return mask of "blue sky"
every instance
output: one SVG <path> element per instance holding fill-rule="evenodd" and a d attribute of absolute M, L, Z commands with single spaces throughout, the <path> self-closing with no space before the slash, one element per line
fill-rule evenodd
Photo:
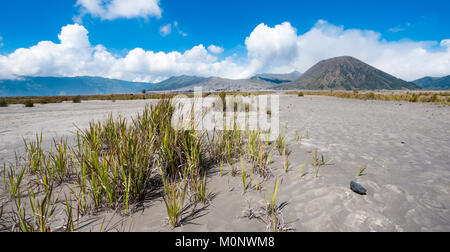
<path fill-rule="evenodd" d="M 153 62 L 153 56 L 141 57 L 141 65 L 131 67 L 129 73 L 100 67 L 97 73 L 63 66 L 54 59 L 46 59 L 46 64 L 55 64 L 52 68 L 42 66 L 42 61 L 28 67 L 36 70 L 19 72 L 26 67 L 21 65 L 6 72 L 0 72 L 0 77 L 16 75 L 96 75 L 120 79 L 157 81 L 176 74 L 217 75 L 225 77 L 238 78 L 264 71 L 283 72 L 294 70 L 304 71 L 313 64 L 324 57 L 339 56 L 339 52 L 350 54 L 400 77 L 410 79 L 423 75 L 441 75 L 450 74 L 448 56 L 444 52 L 448 51 L 447 41 L 450 37 L 450 2 L 446 0 L 413 1 L 397 0 L 360 1 L 354 0 L 327 1 L 261 0 L 192 0 L 188 1 L 172 0 L 147 0 L 153 6 L 140 4 L 138 0 L 110 0 L 104 5 L 94 6 L 99 0 L 55 0 L 17 0 L 2 2 L 0 10 L 0 56 L 5 64 L 20 64 L 28 55 L 16 55 L 19 48 L 31 48 L 43 41 L 51 41 L 55 46 L 61 43 L 59 36 L 63 27 L 77 23 L 87 34 L 91 51 L 100 44 L 114 59 L 107 60 L 113 65 L 125 58 L 138 47 L 145 52 L 163 52 L 166 56 L 174 52 L 182 54 L 194 49 L 205 61 L 189 58 L 189 64 L 205 64 L 200 68 L 182 66 L 183 59 L 173 61 L 175 71 L 153 67 L 148 61 Z M 438 65 L 438 69 L 413 73 L 421 66 L 406 66 L 407 70 L 388 68 L 399 64 L 371 55 L 371 50 L 390 57 L 403 57 L 403 62 L 410 60 L 430 60 L 430 65 Z M 302 45 L 321 43 L 329 38 L 335 40 L 332 44 L 324 44 L 322 48 L 313 48 Z M 346 47 L 346 41 L 368 41 L 354 46 L 354 52 Z M 279 35 L 281 41 L 288 41 L 293 38 L 293 30 L 298 40 L 285 44 L 274 38 Z M 415 59 L 421 48 L 428 53 L 421 59 Z M 121 5 L 120 11 L 107 9 L 116 3 Z M 221 49 L 215 52 L 207 49 L 211 44 Z M 313 36 L 314 29 L 322 31 L 322 36 Z M 83 60 L 92 64 L 92 57 L 72 60 Z M 329 48 L 330 53 L 321 53 L 324 49 Z M 50 47 L 39 47 L 42 52 Z M 126 11 L 127 7 L 138 12 Z M 304 41 L 301 36 L 310 35 Z M 269 62 L 267 58 L 273 58 L 275 62 Z M 288 60 L 292 54 L 297 57 Z M 272 52 L 265 54 L 259 50 Z M 105 65 L 106 61 L 95 66 Z M 195 48 L 201 44 L 204 48 Z M 33 59 L 38 60 L 33 52 Z M 321 40 L 312 43 L 313 39 Z"/>

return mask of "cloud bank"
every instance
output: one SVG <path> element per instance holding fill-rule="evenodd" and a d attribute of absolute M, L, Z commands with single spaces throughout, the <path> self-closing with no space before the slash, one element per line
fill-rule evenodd
<path fill-rule="evenodd" d="M 303 72 L 321 60 L 338 56 L 353 56 L 393 75 L 409 81 L 426 76 L 439 76 L 450 75 L 450 39 L 439 41 L 411 41 L 405 40 L 389 42 L 381 38 L 381 34 L 374 31 L 354 29 L 349 29 L 331 24 L 320 19 L 310 30 L 303 34 L 298 34 L 297 29 L 287 22 L 271 27 L 264 24 L 258 25 L 245 40 L 247 55 L 229 57 L 221 60 L 216 55 L 222 53 L 224 49 L 213 44 L 207 48 L 201 44 L 183 52 L 161 52 L 147 51 L 140 48 L 133 49 L 125 56 L 121 57 L 114 55 L 101 45 L 92 45 L 89 40 L 88 32 L 84 26 L 77 24 L 68 25 L 63 27 L 58 37 L 60 42 L 43 41 L 29 48 L 21 48 L 8 55 L 0 55 L 0 78 L 12 78 L 20 76 L 99 76 L 134 81 L 158 82 L 175 75 L 217 76 L 228 78 L 247 78 L 257 73 L 265 72 L 284 73 L 296 70 Z M 113 4 L 114 0 L 108 3 Z"/>

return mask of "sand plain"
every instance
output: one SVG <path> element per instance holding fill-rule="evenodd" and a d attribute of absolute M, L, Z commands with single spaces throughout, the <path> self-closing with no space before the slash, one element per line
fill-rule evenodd
<path fill-rule="evenodd" d="M 278 201 L 287 203 L 281 212 L 287 229 L 298 231 L 450 231 L 450 106 L 401 102 L 368 101 L 319 96 L 302 97 L 283 95 L 280 100 L 280 114 L 281 124 L 289 135 L 287 143 L 291 151 L 289 173 L 283 171 L 283 157 L 275 156 L 272 166 L 273 173 L 281 179 Z M 143 208 L 131 215 L 125 217 L 111 212 L 106 212 L 84 218 L 81 231 L 97 230 L 106 219 L 106 230 L 159 231 L 267 231 L 265 220 L 259 213 L 266 196 L 267 182 L 262 183 L 262 190 L 249 190 L 244 194 L 239 176 L 233 178 L 226 172 L 222 178 L 217 173 L 217 167 L 213 167 L 208 180 L 208 189 L 213 195 L 210 204 L 203 206 L 192 206 L 186 211 L 184 225 L 174 230 L 167 224 L 164 204 L 159 197 L 145 203 Z M 130 101 L 92 101 L 75 104 L 70 103 L 38 105 L 34 108 L 25 108 L 21 105 L 12 105 L 6 108 L 0 108 L 0 163 L 13 161 L 16 152 L 20 155 L 24 150 L 22 138 L 31 139 L 38 133 L 43 132 L 45 143 L 50 143 L 53 137 L 69 136 L 77 127 L 86 128 L 91 120 L 103 120 L 110 114 L 131 118 L 141 111 L 150 100 Z M 315 178 L 309 152 L 316 150 L 331 162 L 320 170 L 319 177 Z M 361 184 L 368 190 L 368 194 L 364 196 L 353 193 L 350 189 L 350 180 Z M 364 176 L 357 176 L 359 169 L 368 166 Z M 305 174 L 300 179 L 300 168 L 306 161 Z M 294 140 L 296 132 L 303 137 L 301 142 Z M 267 183 L 272 190 L 273 184 L 272 180 Z"/>

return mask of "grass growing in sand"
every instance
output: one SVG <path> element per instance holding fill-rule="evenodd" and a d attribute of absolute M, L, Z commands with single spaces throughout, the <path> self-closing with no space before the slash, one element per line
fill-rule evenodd
<path fill-rule="evenodd" d="M 396 101 L 403 101 L 417 103 L 438 103 L 444 105 L 450 105 L 450 91 L 431 91 L 409 92 L 392 92 L 388 93 L 384 92 L 356 91 L 305 91 L 303 95 L 335 96 L 334 97 L 350 99 L 371 100 Z M 286 92 L 286 94 L 292 94 L 292 92 Z"/>
<path fill-rule="evenodd" d="M 315 172 L 315 177 L 318 178 L 319 176 L 320 168 L 329 164 L 333 161 L 332 160 L 326 161 L 325 162 L 325 158 L 323 154 L 319 155 L 318 149 L 314 149 L 316 150 L 311 151 L 310 155 L 311 157 L 312 164 L 314 168 Z"/>
<path fill-rule="evenodd" d="M 74 97 L 72 100 L 73 103 L 81 103 L 82 99 L 81 101 L 81 96 L 76 96 L 78 97 Z"/>
<path fill-rule="evenodd" d="M 272 161 L 272 152 L 275 147 L 261 140 L 262 131 L 241 131 L 236 123 L 232 129 L 210 132 L 198 132 L 193 130 L 179 131 L 172 127 L 171 121 L 174 110 L 170 99 L 165 98 L 147 108 L 132 120 L 110 117 L 103 121 L 91 122 L 87 129 L 79 129 L 74 133 L 75 145 L 69 146 L 67 139 L 53 140 L 50 150 L 44 150 L 42 133 L 31 141 L 24 141 L 26 152 L 23 157 L 18 158 L 17 164 L 4 165 L 4 179 L 11 197 L 16 206 L 12 212 L 8 212 L 9 230 L 26 232 L 41 231 L 76 231 L 81 217 L 98 213 L 106 209 L 110 209 L 121 214 L 133 213 L 151 195 L 160 192 L 166 208 L 168 222 L 173 228 L 181 225 L 189 207 L 199 203 L 208 204 L 210 195 L 207 189 L 207 176 L 210 168 L 219 165 L 222 176 L 224 164 L 233 167 L 231 175 L 237 176 L 236 161 L 240 159 L 244 192 L 252 187 L 253 175 L 257 174 L 266 180 L 271 174 L 269 166 Z M 53 223 L 56 213 L 64 213 L 64 224 L 59 226 Z M 278 183 L 269 205 L 274 205 Z M 70 194 L 63 200 L 58 200 L 61 192 Z M 248 160 L 250 167 L 244 165 Z M 281 145 L 281 150 L 287 149 Z"/>
<path fill-rule="evenodd" d="M 365 175 L 365 172 L 367 168 L 367 165 L 364 166 L 360 169 L 358 173 L 358 177 Z"/>
<path fill-rule="evenodd" d="M 100 101 L 113 101 L 113 102 L 121 100 L 135 100 L 158 99 L 170 99 L 178 95 L 184 95 L 191 98 L 194 97 L 194 93 L 174 93 L 170 94 L 162 93 L 155 93 L 141 92 L 143 93 L 131 94 L 119 94 L 97 95 L 83 95 L 61 96 L 29 96 L 25 97 L 21 96 L 17 97 L 0 97 L 6 104 L 23 104 L 27 101 L 30 101 L 34 103 L 46 104 L 68 102 L 72 102 L 79 99 L 83 101 L 97 100 Z M 223 97 L 224 101 L 226 96 L 234 96 L 265 95 L 273 93 L 271 92 L 230 92 L 212 93 L 208 92 L 203 94 L 203 98 L 212 95 L 216 95 L 220 97 Z M 225 110 L 225 101 L 224 103 L 224 108 Z"/>
<path fill-rule="evenodd" d="M 24 106 L 28 108 L 34 107 L 34 104 L 32 100 L 27 100 L 25 101 L 24 102 Z"/>
<path fill-rule="evenodd" d="M 267 186 L 267 191 L 266 208 L 267 213 L 270 217 L 271 221 L 271 228 L 273 232 L 277 232 L 278 230 L 278 212 L 277 214 L 278 208 L 276 199 L 277 195 L 279 186 L 279 179 L 277 178 L 275 182 L 273 191 L 271 192 L 269 188 L 269 186 Z"/>

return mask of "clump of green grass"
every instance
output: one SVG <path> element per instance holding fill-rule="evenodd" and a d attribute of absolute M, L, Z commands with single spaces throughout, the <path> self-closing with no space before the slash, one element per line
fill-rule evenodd
<path fill-rule="evenodd" d="M 350 99 L 372 100 L 395 101 L 400 101 L 428 103 L 440 103 L 444 105 L 450 105 L 450 100 L 448 97 L 450 94 L 450 92 L 446 91 L 437 92 L 437 91 L 408 92 L 390 93 L 361 92 L 355 91 L 351 92 L 341 91 L 330 92 L 312 91 L 308 91 L 307 94 L 310 95 L 335 96 L 336 97 Z"/>
<path fill-rule="evenodd" d="M 367 165 L 364 166 L 359 170 L 358 175 L 359 177 L 365 175 L 365 172 L 367 168 Z"/>
<path fill-rule="evenodd" d="M 43 99 L 42 99 L 38 102 L 41 104 L 48 104 L 49 102 L 49 100 L 45 98 Z"/>
<path fill-rule="evenodd" d="M 279 183 L 279 179 L 277 178 L 275 182 L 273 191 L 271 193 L 268 185 L 267 188 L 267 199 L 265 200 L 266 206 L 266 210 L 271 219 L 271 223 L 272 231 L 277 232 L 278 230 L 278 208 L 276 199 L 278 191 Z"/>
<path fill-rule="evenodd" d="M 304 177 L 304 172 L 306 165 L 306 161 L 305 161 L 301 168 L 299 177 L 300 179 Z"/>
<path fill-rule="evenodd" d="M 82 102 L 81 97 L 82 96 L 77 96 L 73 98 L 72 101 L 74 103 L 81 103 Z"/>
<path fill-rule="evenodd" d="M 197 174 L 199 175 L 192 176 L 189 178 L 190 184 L 190 188 L 191 192 L 193 195 L 194 202 L 199 203 L 207 203 L 208 201 L 209 194 L 207 188 L 207 183 L 206 178 L 207 180 L 207 174 L 202 174 L 204 175 Z"/>
<path fill-rule="evenodd" d="M 8 104 L 6 100 L 0 100 L 0 107 L 8 107 Z"/>
<path fill-rule="evenodd" d="M 65 225 L 65 227 L 64 231 L 67 232 L 73 232 L 75 229 L 73 214 L 73 209 L 71 203 L 70 205 L 70 200 L 67 199 L 67 196 L 65 199 L 65 210 L 67 218 Z"/>
<path fill-rule="evenodd" d="M 173 228 L 178 227 L 181 223 L 183 210 L 185 206 L 185 201 L 187 193 L 187 183 L 185 180 L 181 182 L 177 182 L 175 181 L 171 182 L 167 179 L 163 178 L 164 188 L 164 194 L 163 198 L 166 208 L 169 221 Z"/>
<path fill-rule="evenodd" d="M 298 142 L 302 142 L 303 138 L 304 137 L 300 135 L 298 131 L 296 131 L 294 138 L 294 140 Z"/>
<path fill-rule="evenodd" d="M 34 107 L 34 105 L 33 101 L 29 100 L 28 100 L 24 102 L 25 107 L 29 108 Z"/>
<path fill-rule="evenodd" d="M 280 134 L 277 138 L 275 142 L 275 146 L 278 151 L 280 155 L 283 155 L 287 153 L 286 142 L 288 136 L 286 135 Z"/>
<path fill-rule="evenodd" d="M 219 167 L 219 171 L 221 178 L 223 175 L 223 168 L 224 162 L 222 158 L 220 161 Z"/>
<path fill-rule="evenodd" d="M 14 224 L 11 231 L 28 232 L 51 232 L 51 223 L 55 213 L 57 205 L 58 197 L 53 195 L 53 186 L 51 190 L 43 195 L 38 195 L 31 186 L 28 190 L 29 207 L 31 214 L 29 217 L 26 212 L 27 207 L 22 200 L 22 196 L 19 189 L 15 202 L 16 208 L 12 211 Z"/>
<path fill-rule="evenodd" d="M 3 170 L 4 176 L 3 176 L 5 184 L 5 186 L 10 197 L 11 198 L 15 198 L 18 194 L 26 169 L 26 167 L 20 168 L 20 170 L 17 166 L 13 166 L 11 165 L 7 170 L 6 164 L 4 164 Z"/>
<path fill-rule="evenodd" d="M 44 150 L 42 133 L 31 141 L 24 140 L 26 151 L 23 168 L 18 174 L 6 171 L 4 176 L 10 188 L 10 194 L 20 198 L 20 182 L 25 172 L 30 173 L 32 189 L 27 195 L 31 201 L 29 206 L 34 208 L 32 216 L 44 216 L 44 219 L 34 220 L 27 216 L 23 202 L 17 202 L 17 226 L 23 231 L 50 231 L 48 224 L 54 211 L 53 204 L 64 204 L 56 201 L 52 196 L 54 189 L 63 185 L 68 187 L 72 201 L 67 199 L 64 206 L 67 220 L 63 228 L 67 231 L 74 230 L 74 212 L 80 217 L 107 208 L 128 213 L 145 200 L 149 193 L 153 193 L 163 187 L 164 194 L 163 199 L 165 203 L 170 224 L 174 227 L 180 226 L 183 210 L 191 203 L 207 203 L 209 199 L 207 184 L 208 168 L 220 166 L 220 172 L 223 176 L 223 166 L 227 164 L 231 169 L 230 176 L 236 176 L 238 172 L 235 162 L 241 157 L 241 164 L 248 160 L 252 166 L 242 168 L 244 190 L 251 188 L 254 171 L 265 178 L 269 176 L 269 166 L 272 161 L 273 147 L 261 140 L 261 131 L 242 131 L 235 122 L 231 129 L 215 131 L 211 137 L 208 132 L 198 132 L 193 130 L 181 131 L 173 129 L 171 121 L 174 109 L 169 98 L 164 98 L 157 103 L 144 109 L 138 116 L 131 120 L 109 116 L 105 121 L 93 122 L 85 129 L 78 129 L 75 135 L 77 144 L 69 146 L 66 139 L 54 140 L 49 151 Z M 113 96 L 104 96 L 105 100 Z"/>
<path fill-rule="evenodd" d="M 53 198 L 53 188 L 46 194 L 42 200 L 38 200 L 37 196 L 32 188 L 30 188 L 31 195 L 29 199 L 30 201 L 30 205 L 33 216 L 34 224 L 37 228 L 38 231 L 43 232 L 52 232 L 50 227 L 51 223 L 51 219 L 54 213 L 56 208 L 56 204 L 58 200 L 58 197 Z"/>
<path fill-rule="evenodd" d="M 332 161 L 333 160 L 325 161 L 325 158 L 323 154 L 319 156 L 318 150 L 316 149 L 312 151 L 310 155 L 311 155 L 312 165 L 314 166 L 315 170 L 315 177 L 318 178 L 319 176 L 319 172 L 321 167 L 330 164 Z"/>
<path fill-rule="evenodd" d="M 284 166 L 284 172 L 287 173 L 289 169 L 290 164 L 289 157 L 291 155 L 287 154 L 285 155 Z"/>
<path fill-rule="evenodd" d="M 304 97 L 304 93 L 303 92 L 299 92 L 298 95 L 300 97 Z"/>
<path fill-rule="evenodd" d="M 246 182 L 247 176 L 246 168 L 243 160 L 241 156 L 241 175 L 243 187 L 244 193 L 246 192 L 247 188 L 248 187 Z"/>

